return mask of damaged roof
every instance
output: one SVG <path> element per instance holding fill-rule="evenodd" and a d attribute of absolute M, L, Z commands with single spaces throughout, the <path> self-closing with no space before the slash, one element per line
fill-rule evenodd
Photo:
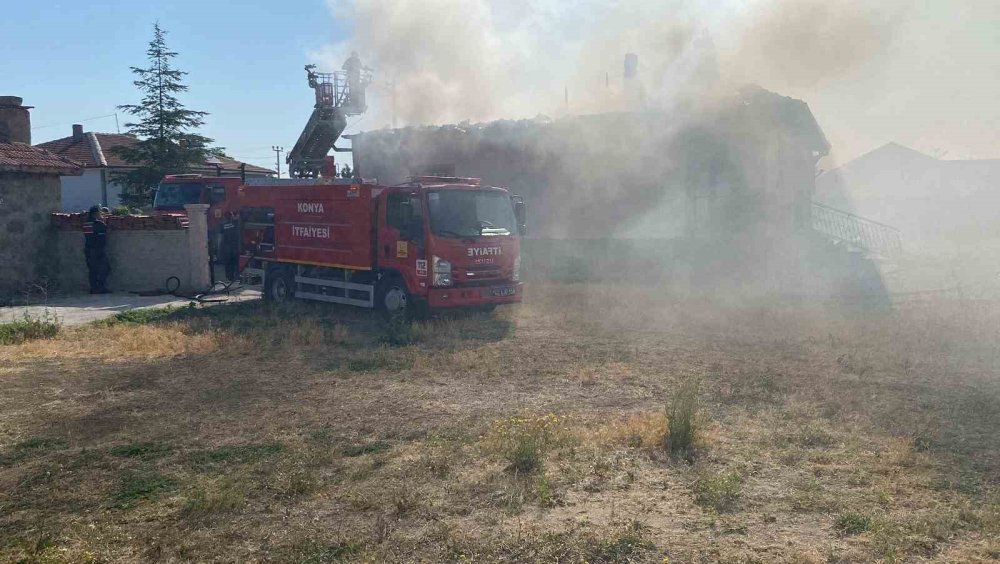
<path fill-rule="evenodd" d="M 83 164 L 44 149 L 20 143 L 0 143 L 0 172 L 18 172 L 43 174 L 80 175 L 83 171 Z"/>
<path fill-rule="evenodd" d="M 817 157 L 826 156 L 831 149 L 829 142 L 806 102 L 772 92 L 755 85 L 745 85 L 724 96 L 716 109 L 715 118 L 710 117 L 711 113 L 691 114 L 681 107 L 671 113 L 666 113 L 653 109 L 609 112 L 566 116 L 555 119 L 542 115 L 527 119 L 506 119 L 477 123 L 467 121 L 457 124 L 435 125 L 416 125 L 393 129 L 385 128 L 343 136 L 351 140 L 385 142 L 405 142 L 411 138 L 429 135 L 439 137 L 471 137 L 479 139 L 501 139 L 507 142 L 523 143 L 545 129 L 562 129 L 572 131 L 580 127 L 603 129 L 608 132 L 630 128 L 657 127 L 672 123 L 684 124 L 709 123 L 715 119 L 732 123 L 740 122 L 750 127 L 736 127 L 732 130 L 767 132 L 780 130 L 790 135 Z"/>

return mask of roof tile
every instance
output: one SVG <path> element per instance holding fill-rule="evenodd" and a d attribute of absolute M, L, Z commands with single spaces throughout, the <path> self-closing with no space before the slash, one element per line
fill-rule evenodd
<path fill-rule="evenodd" d="M 68 175 L 81 175 L 83 164 L 43 149 L 19 143 L 0 143 L 0 171 L 13 172 L 47 172 Z"/>

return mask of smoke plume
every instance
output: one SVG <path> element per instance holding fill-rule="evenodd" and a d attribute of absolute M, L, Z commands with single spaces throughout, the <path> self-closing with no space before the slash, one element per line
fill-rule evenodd
<path fill-rule="evenodd" d="M 372 113 L 364 127 L 384 127 L 395 117 L 399 125 L 456 122 L 619 110 L 629 99 L 624 97 L 622 71 L 624 53 L 639 53 L 639 75 L 646 103 L 670 105 L 692 79 L 720 72 L 723 79 L 739 83 L 754 82 L 775 90 L 799 89 L 792 95 L 837 78 L 884 53 L 891 43 L 904 0 L 882 3 L 876 8 L 859 1 L 799 0 L 716 0 L 707 2 L 634 0 L 616 1 L 587 0 L 570 5 L 554 0 L 534 0 L 514 3 L 495 0 L 330 0 L 332 15 L 347 22 L 352 35 L 318 53 L 325 67 L 336 70 L 353 49 L 375 70 L 376 82 L 372 90 Z"/>

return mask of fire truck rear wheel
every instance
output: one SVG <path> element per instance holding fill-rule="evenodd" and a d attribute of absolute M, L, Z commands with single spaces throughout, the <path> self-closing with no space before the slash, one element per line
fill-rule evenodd
<path fill-rule="evenodd" d="M 378 284 L 376 288 L 376 306 L 378 310 L 388 315 L 407 314 L 409 309 L 410 296 L 407 291 L 406 286 L 402 279 L 397 276 L 389 276 L 382 279 Z"/>
<path fill-rule="evenodd" d="M 267 272 L 264 295 L 265 299 L 275 302 L 279 302 L 291 300 L 294 296 L 294 277 L 291 271 L 285 268 L 275 268 Z"/>

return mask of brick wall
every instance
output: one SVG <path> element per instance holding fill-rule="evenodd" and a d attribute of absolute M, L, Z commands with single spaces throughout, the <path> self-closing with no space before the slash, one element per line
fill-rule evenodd
<path fill-rule="evenodd" d="M 180 280 L 180 292 L 189 293 L 204 290 L 209 284 L 206 205 L 187 206 L 190 220 L 189 228 L 157 231 L 147 230 L 108 230 L 108 254 L 113 269 L 107 284 L 114 292 L 142 292 L 166 289 L 166 279 L 175 276 Z M 55 246 L 60 267 L 58 281 L 60 290 L 67 293 L 88 291 L 88 276 L 84 255 L 84 234 L 79 231 L 54 231 L 57 242 Z"/>
<path fill-rule="evenodd" d="M 46 248 L 51 242 L 49 214 L 60 209 L 60 178 L 55 174 L 47 174 L 0 172 L 0 305 L 8 299 L 21 293 L 27 284 L 51 273 L 52 268 Z"/>

